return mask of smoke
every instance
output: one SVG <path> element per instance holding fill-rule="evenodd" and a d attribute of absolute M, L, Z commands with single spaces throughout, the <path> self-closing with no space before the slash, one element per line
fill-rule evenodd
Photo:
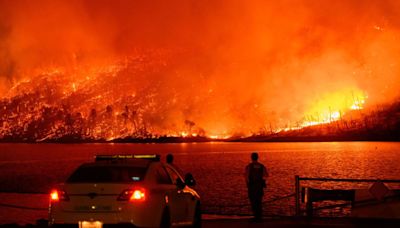
<path fill-rule="evenodd" d="M 345 91 L 343 96 L 351 97 L 360 91 L 368 96 L 367 104 L 372 105 L 391 101 L 399 97 L 400 67 L 398 61 L 400 54 L 399 30 L 400 26 L 400 2 L 396 0 L 339 0 L 331 1 L 309 0 L 259 1 L 222 0 L 186 1 L 172 0 L 168 1 L 158 0 L 149 1 L 131 0 L 0 0 L 0 95 L 6 96 L 12 87 L 24 80 L 34 78 L 33 70 L 59 66 L 70 68 L 107 64 L 110 59 L 127 57 L 145 50 L 157 50 L 168 53 L 164 65 L 160 64 L 157 75 L 147 78 L 126 74 L 120 77 L 131 77 L 135 88 L 152 87 L 158 95 L 154 101 L 158 105 L 168 102 L 174 103 L 161 111 L 162 119 L 153 123 L 161 128 L 170 128 L 175 125 L 184 125 L 185 120 L 191 121 L 211 134 L 249 133 L 272 124 L 276 127 L 301 119 L 313 106 L 331 93 Z M 73 79 L 87 77 L 83 75 L 70 74 Z M 124 92 L 119 92 L 118 97 L 124 96 Z"/>

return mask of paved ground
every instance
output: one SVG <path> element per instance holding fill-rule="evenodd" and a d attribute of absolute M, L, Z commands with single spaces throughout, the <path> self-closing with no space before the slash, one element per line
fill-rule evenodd
<path fill-rule="evenodd" d="M 202 228 L 244 228 L 242 227 L 256 228 L 266 227 L 273 228 L 293 228 L 297 227 L 304 228 L 321 228 L 325 227 L 332 228 L 343 228 L 345 227 L 356 228 L 373 227 L 384 228 L 388 227 L 393 228 L 400 228 L 400 220 L 365 219 L 336 218 L 314 218 L 310 219 L 304 218 L 299 218 L 288 217 L 284 218 L 266 218 L 259 222 L 254 222 L 248 218 L 233 218 L 228 219 L 224 218 L 220 218 L 206 219 L 202 221 Z M 14 224 L 8 224 L 0 225 L 0 228 L 42 228 L 46 227 L 46 221 L 42 221 L 42 224 L 32 225 L 28 224 L 28 225 L 21 226 Z"/>
<path fill-rule="evenodd" d="M 231 228 L 248 227 L 252 228 L 271 227 L 282 228 L 307 227 L 316 228 L 329 227 L 333 228 L 346 227 L 356 228 L 373 227 L 377 227 L 381 228 L 386 227 L 393 227 L 400 228 L 400 220 L 358 219 L 329 218 L 326 219 L 322 218 L 315 218 L 311 219 L 303 218 L 267 218 L 260 222 L 254 222 L 250 219 L 223 219 L 207 220 L 203 221 L 203 228 L 210 228 L 214 227 L 219 228 Z"/>

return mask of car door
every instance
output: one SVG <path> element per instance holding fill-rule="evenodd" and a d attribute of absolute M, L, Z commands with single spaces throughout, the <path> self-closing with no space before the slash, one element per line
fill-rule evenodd
<path fill-rule="evenodd" d="M 186 204 L 185 199 L 180 191 L 177 187 L 175 183 L 166 170 L 161 164 L 156 170 L 157 181 L 158 185 L 164 189 L 167 198 L 171 219 L 171 224 L 180 224 L 186 220 L 187 214 Z"/>
<path fill-rule="evenodd" d="M 168 165 L 165 165 L 165 168 L 173 182 L 173 183 L 176 187 L 176 192 L 177 194 L 173 197 L 176 197 L 174 201 L 179 203 L 179 205 L 174 205 L 174 210 L 177 210 L 177 214 L 178 212 L 181 217 L 180 218 L 179 224 L 187 224 L 191 222 L 189 211 L 190 210 L 189 205 L 189 204 L 193 197 L 193 195 L 185 190 L 187 187 L 180 189 L 177 186 L 177 182 L 178 178 L 183 183 L 184 182 L 182 178 L 177 171 L 172 168 Z"/>

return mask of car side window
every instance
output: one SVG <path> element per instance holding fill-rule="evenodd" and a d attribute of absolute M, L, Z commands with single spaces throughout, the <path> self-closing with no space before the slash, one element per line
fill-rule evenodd
<path fill-rule="evenodd" d="M 171 179 L 168 174 L 164 168 L 165 167 L 159 166 L 156 171 L 156 179 L 158 184 L 172 184 L 173 182 L 172 183 Z"/>
<path fill-rule="evenodd" d="M 180 178 L 178 174 L 174 170 L 167 166 L 165 167 L 168 173 L 172 180 L 173 184 L 176 184 L 176 180 L 179 178 Z"/>

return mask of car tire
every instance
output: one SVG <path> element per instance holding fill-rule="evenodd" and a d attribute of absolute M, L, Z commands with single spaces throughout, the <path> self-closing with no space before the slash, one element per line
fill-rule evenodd
<path fill-rule="evenodd" d="M 167 208 L 165 208 L 162 215 L 161 219 L 160 228 L 167 228 L 171 227 L 171 222 L 169 209 Z"/>
<path fill-rule="evenodd" d="M 194 217 L 193 222 L 193 223 L 192 227 L 195 228 L 201 228 L 201 221 L 202 223 L 201 215 L 201 211 L 200 204 L 197 204 Z"/>

